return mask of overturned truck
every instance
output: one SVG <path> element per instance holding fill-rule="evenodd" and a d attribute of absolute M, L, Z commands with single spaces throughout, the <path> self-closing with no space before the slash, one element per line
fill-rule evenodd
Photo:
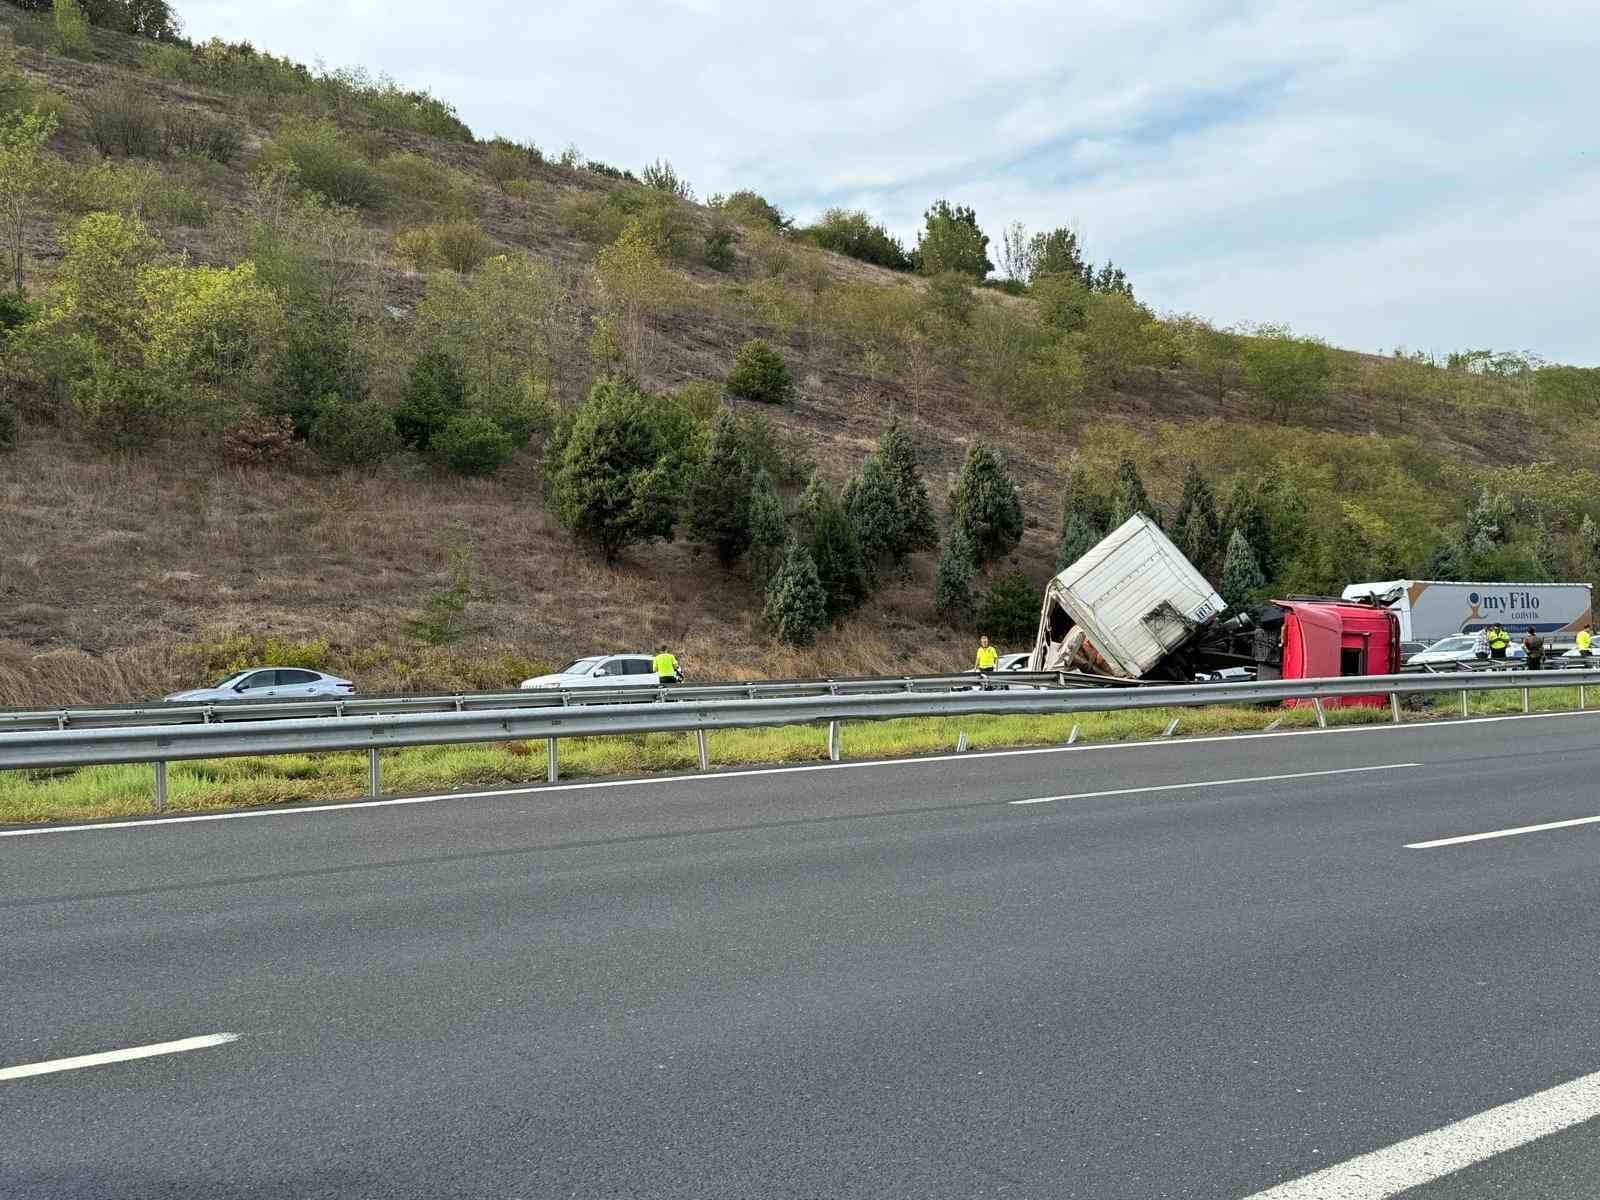
<path fill-rule="evenodd" d="M 1072 671 L 1117 680 L 1187 682 L 1233 668 L 1246 668 L 1260 679 L 1372 675 L 1398 672 L 1400 662 L 1399 620 L 1376 597 L 1361 601 L 1319 597 L 1285 597 L 1248 612 L 1230 612 L 1221 596 L 1150 518 L 1136 514 L 1054 578 L 1047 587 L 1030 668 L 1037 671 Z"/>

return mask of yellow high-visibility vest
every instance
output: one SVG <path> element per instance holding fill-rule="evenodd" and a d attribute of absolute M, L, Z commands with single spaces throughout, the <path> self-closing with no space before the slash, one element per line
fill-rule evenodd
<path fill-rule="evenodd" d="M 1577 648 L 1581 651 L 1589 651 L 1592 647 L 1592 635 L 1590 631 L 1586 629 L 1578 632 L 1576 639 Z"/>
<path fill-rule="evenodd" d="M 976 667 L 980 670 L 993 670 L 997 665 L 999 657 L 997 648 L 991 645 L 979 648 L 976 655 Z"/>
<path fill-rule="evenodd" d="M 652 666 L 655 673 L 662 678 L 674 677 L 678 675 L 678 665 L 675 656 L 668 652 L 662 652 L 654 657 Z"/>

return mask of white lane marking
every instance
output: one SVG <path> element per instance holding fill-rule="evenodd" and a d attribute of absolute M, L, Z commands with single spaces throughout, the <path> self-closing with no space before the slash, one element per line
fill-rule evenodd
<path fill-rule="evenodd" d="M 1526 1144 L 1600 1116 L 1600 1076 L 1600 1071 L 1475 1115 L 1433 1131 L 1253 1194 L 1245 1200 L 1383 1200 Z"/>
<path fill-rule="evenodd" d="M 1010 805 L 1033 805 L 1060 801 L 1217 787 L 1345 775 L 1421 767 L 1421 763 L 1399 763 L 1352 768 L 1206 781 L 1118 789 L 1023 799 L 1008 801 Z"/>
<path fill-rule="evenodd" d="M 84 832 L 299 815 L 498 797 L 643 786 L 666 786 L 798 773 L 914 766 L 949 762 L 978 763 L 991 759 L 1060 754 L 1080 754 L 1128 750 L 1188 748 L 1196 745 L 1250 740 L 1332 736 L 1342 734 L 1377 734 L 1460 727 L 1479 724 L 1561 718 L 1597 718 L 1600 710 L 1585 712 L 1519 714 L 1394 725 L 1390 724 L 1223 735 L 1148 741 L 1065 745 L 1008 750 L 774 767 L 552 785 L 527 785 L 510 788 L 315 805 L 71 825 L 47 825 L 0 831 L 0 838 L 18 838 L 46 834 Z"/>
<path fill-rule="evenodd" d="M 173 1041 L 23 1065 L 0 1069 L 0 1081 L 4 1081 L 197 1050 L 224 1045 L 238 1040 L 240 1035 L 235 1033 L 220 1033 Z"/>
<path fill-rule="evenodd" d="M 1475 834 L 1450 837 L 1408 844 L 1403 848 L 1419 850 L 1451 846 L 1532 833 L 1600 823 L 1600 815 L 1582 818 L 1565 820 L 1499 830 Z"/>

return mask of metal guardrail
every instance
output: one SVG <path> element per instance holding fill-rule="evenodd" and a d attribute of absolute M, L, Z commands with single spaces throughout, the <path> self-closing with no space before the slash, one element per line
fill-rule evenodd
<path fill-rule="evenodd" d="M 399 747 L 545 739 L 550 781 L 558 776 L 558 742 L 561 738 L 670 732 L 696 733 L 702 770 L 708 766 L 708 730 L 829 723 L 829 757 L 840 757 L 839 727 L 844 721 L 995 714 L 1043 715 L 1309 700 L 1325 726 L 1323 701 L 1354 696 L 1388 696 L 1395 722 L 1400 722 L 1400 696 L 1459 690 L 1465 716 L 1471 692 L 1521 689 L 1526 712 L 1531 690 L 1576 686 L 1580 709 L 1586 707 L 1586 686 L 1596 681 L 1592 672 L 1580 670 L 1518 673 L 1412 674 L 1299 680 L 1147 686 L 1134 689 L 1053 687 L 953 690 L 878 690 L 751 698 L 688 697 L 680 690 L 666 703 L 546 704 L 496 708 L 281 717 L 178 724 L 0 731 L 0 770 L 79 767 L 120 763 L 155 763 L 157 810 L 165 805 L 165 763 L 175 760 L 365 750 L 369 754 L 371 792 L 381 790 L 380 752 Z"/>
<path fill-rule="evenodd" d="M 882 677 L 787 681 L 757 681 L 708 685 L 553 688 L 427 696 L 386 696 L 293 700 L 241 700 L 28 710 L 0 710 L 0 731 L 114 728 L 149 725 L 184 725 L 320 717 L 343 717 L 415 713 L 479 711 L 650 702 L 680 702 L 891 693 L 945 693 L 957 688 L 1144 686 L 1135 681 L 1115 680 L 1069 672 L 973 672 L 956 675 Z"/>

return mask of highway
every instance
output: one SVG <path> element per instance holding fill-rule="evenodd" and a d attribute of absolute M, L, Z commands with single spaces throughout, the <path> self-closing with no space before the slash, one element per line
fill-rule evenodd
<path fill-rule="evenodd" d="M 1065 1198 L 1593 1198 L 1600 1185 L 1600 1060 L 1600 821 L 1600 765 L 1600 716 L 1570 715 L 834 765 L 250 815 L 44 831 L 0 830 L 0 1198 L 318 1198 L 322 1197 Z"/>

